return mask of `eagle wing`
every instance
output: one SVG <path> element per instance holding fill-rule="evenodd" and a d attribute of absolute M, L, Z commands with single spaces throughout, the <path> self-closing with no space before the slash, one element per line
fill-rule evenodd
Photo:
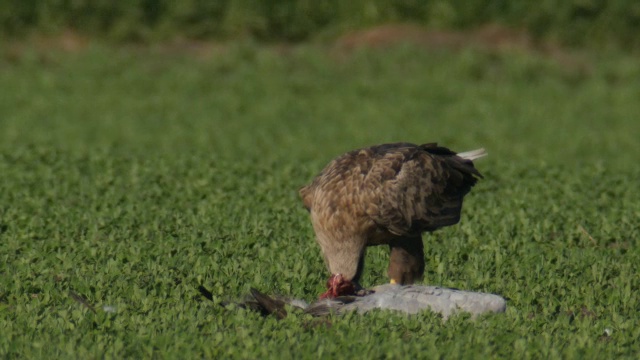
<path fill-rule="evenodd" d="M 366 214 L 380 227 L 384 228 L 393 234 L 403 236 L 416 234 L 426 231 L 432 231 L 441 227 L 455 224 L 459 221 L 463 198 L 481 175 L 474 167 L 472 161 L 459 157 L 449 149 L 432 144 L 416 145 L 401 143 L 369 148 L 370 154 L 374 159 L 362 185 L 360 200 L 366 205 Z"/>

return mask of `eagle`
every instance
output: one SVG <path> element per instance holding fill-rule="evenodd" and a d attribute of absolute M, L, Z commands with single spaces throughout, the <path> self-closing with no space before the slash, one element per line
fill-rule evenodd
<path fill-rule="evenodd" d="M 327 283 L 327 290 L 320 298 L 332 298 L 360 293 L 362 289 L 358 282 L 364 267 L 364 257 L 367 246 L 386 245 L 390 246 L 390 259 L 388 275 L 392 284 L 411 284 L 422 279 L 425 267 L 422 233 L 429 232 L 458 223 L 464 197 L 482 176 L 472 161 L 486 155 L 486 150 L 481 149 L 460 153 L 456 153 L 435 143 L 418 145 L 410 143 L 390 143 L 350 151 L 334 159 L 307 185 L 301 188 L 299 192 L 305 207 L 309 212 L 315 234 L 326 264 L 331 274 Z"/>

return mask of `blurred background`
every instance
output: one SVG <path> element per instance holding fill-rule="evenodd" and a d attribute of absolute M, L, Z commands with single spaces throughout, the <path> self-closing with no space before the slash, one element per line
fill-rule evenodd
<path fill-rule="evenodd" d="M 556 162 L 604 160 L 623 163 L 635 152 L 639 65 L 636 57 L 640 39 L 640 2 L 623 0 L 521 1 L 455 0 L 421 1 L 262 1 L 240 0 L 214 1 L 185 0 L 181 2 L 153 0 L 120 1 L 58 0 L 28 1 L 10 0 L 0 2 L 0 73 L 5 91 L 0 102 L 3 144 L 47 143 L 78 148 L 102 144 L 113 148 L 171 150 L 182 145 L 233 157 L 261 157 L 266 151 L 281 158 L 323 159 L 354 147 L 399 140 L 421 142 L 437 140 L 463 149 L 483 144 L 502 156 Z"/>
<path fill-rule="evenodd" d="M 541 1 L 473 0 L 469 1 L 449 0 L 401 0 L 397 1 L 367 0 L 342 1 L 280 0 L 269 1 L 249 0 L 225 0 L 213 1 L 191 0 L 180 1 L 156 0 L 115 1 L 103 0 L 47 0 L 37 1 L 5 0 L 0 5 L 0 30 L 4 36 L 22 37 L 36 33 L 49 34 L 71 31 L 87 36 L 95 36 L 112 41 L 154 41 L 180 38 L 197 39 L 233 39 L 241 37 L 250 37 L 266 41 L 295 42 L 321 38 L 330 38 L 346 31 L 390 23 L 408 22 L 438 29 L 469 29 L 488 24 L 496 24 L 525 31 L 536 39 L 554 40 L 570 46 L 584 45 L 617 46 L 627 49 L 637 48 L 640 44 L 637 34 L 640 29 L 640 3 L 630 0 L 549 0 Z"/>

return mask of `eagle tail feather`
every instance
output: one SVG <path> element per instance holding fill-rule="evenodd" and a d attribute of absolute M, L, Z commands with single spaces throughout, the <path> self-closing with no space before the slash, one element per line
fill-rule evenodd
<path fill-rule="evenodd" d="M 460 153 L 457 154 L 458 157 L 468 160 L 473 161 L 477 159 L 485 156 L 488 155 L 488 154 L 484 148 L 481 148 L 477 149 Z"/>

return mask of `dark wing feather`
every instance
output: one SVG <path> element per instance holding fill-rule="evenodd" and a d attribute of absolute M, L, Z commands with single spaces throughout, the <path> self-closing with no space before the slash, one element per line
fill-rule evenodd
<path fill-rule="evenodd" d="M 367 204 L 366 213 L 378 225 L 397 235 L 408 235 L 434 230 L 441 227 L 456 224 L 459 220 L 463 197 L 468 193 L 481 175 L 473 166 L 472 162 L 458 157 L 448 149 L 431 143 L 419 146 L 401 146 L 386 149 L 384 153 L 373 151 L 377 156 L 364 182 L 363 201 Z"/>
<path fill-rule="evenodd" d="M 274 314 L 279 319 L 283 319 L 287 316 L 287 312 L 284 308 L 285 302 L 281 300 L 273 298 L 261 292 L 254 288 L 250 288 L 251 294 L 261 308 L 262 312 L 268 314 Z"/>

